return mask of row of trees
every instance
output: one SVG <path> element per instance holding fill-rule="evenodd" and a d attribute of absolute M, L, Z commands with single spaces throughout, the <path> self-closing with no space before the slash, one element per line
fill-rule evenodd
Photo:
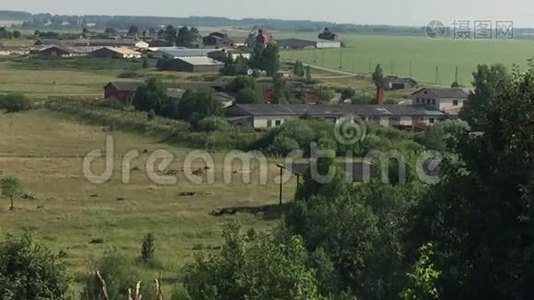
<path fill-rule="evenodd" d="M 21 32 L 17 30 L 11 31 L 7 30 L 6 27 L 0 27 L 0 39 L 17 39 L 22 37 L 22 36 Z"/>
<path fill-rule="evenodd" d="M 193 48 L 198 48 L 201 44 L 201 36 L 197 28 L 185 26 L 177 28 L 169 24 L 165 29 L 161 29 L 158 33 L 158 37 L 163 39 L 167 41 L 173 45 L 184 47 Z"/>

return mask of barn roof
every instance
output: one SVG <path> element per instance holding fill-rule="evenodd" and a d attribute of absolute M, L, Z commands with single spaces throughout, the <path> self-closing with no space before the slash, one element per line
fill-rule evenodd
<path fill-rule="evenodd" d="M 423 88 L 413 93 L 412 95 L 418 94 L 422 92 L 425 92 L 434 96 L 437 98 L 467 98 L 469 94 L 468 93 L 467 91 L 461 88 Z"/>
<path fill-rule="evenodd" d="M 192 65 L 219 65 L 223 66 L 222 65 L 224 64 L 220 62 L 208 57 L 204 56 L 200 56 L 196 57 L 183 57 L 177 58 L 177 59 L 185 62 Z"/>
<path fill-rule="evenodd" d="M 111 81 L 113 82 L 109 82 L 106 86 L 113 85 L 117 90 L 124 91 L 133 91 L 144 84 L 142 81 Z"/>
<path fill-rule="evenodd" d="M 265 116 L 295 116 L 308 115 L 324 117 L 341 117 L 345 115 L 372 116 L 382 116 L 386 115 L 391 116 L 441 116 L 445 114 L 439 111 L 430 109 L 424 106 L 414 105 L 354 105 L 350 104 L 344 105 L 326 105 L 320 104 L 316 105 L 298 104 L 235 104 L 233 112 L 242 115 Z"/>

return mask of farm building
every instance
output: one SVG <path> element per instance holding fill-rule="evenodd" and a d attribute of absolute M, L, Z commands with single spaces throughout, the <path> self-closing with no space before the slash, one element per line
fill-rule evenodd
<path fill-rule="evenodd" d="M 173 59 L 185 57 L 205 57 L 211 52 L 217 51 L 217 49 L 193 49 L 182 47 L 161 47 L 156 50 L 151 52 L 150 56 L 156 59 Z"/>
<path fill-rule="evenodd" d="M 306 39 L 291 38 L 289 39 L 278 40 L 277 43 L 281 48 L 290 49 L 317 49 L 336 48 L 340 48 L 342 44 L 338 41 L 334 41 L 319 39 L 314 40 Z"/>
<path fill-rule="evenodd" d="M 257 33 L 257 35 L 253 36 L 253 40 L 249 42 L 249 46 L 255 46 L 259 45 L 266 46 L 273 43 L 274 41 L 271 32 L 265 29 L 259 29 Z"/>
<path fill-rule="evenodd" d="M 131 49 L 122 47 L 104 47 L 99 49 L 98 49 L 90 53 L 89 52 L 89 56 L 99 58 L 140 58 L 142 57 L 141 53 Z"/>
<path fill-rule="evenodd" d="M 241 51 L 232 49 L 222 49 L 208 53 L 208 57 L 222 62 L 226 59 L 229 54 L 231 55 L 234 60 L 238 58 L 238 57 L 242 57 L 247 59 L 251 59 L 251 54 L 246 52 Z"/>
<path fill-rule="evenodd" d="M 322 32 L 318 34 L 318 38 L 332 41 L 340 41 L 339 35 L 333 32 L 327 27 L 325 27 Z"/>
<path fill-rule="evenodd" d="M 139 81 L 114 81 L 107 84 L 104 88 L 104 97 L 107 99 L 114 98 L 124 103 L 128 102 L 137 88 L 143 85 L 143 82 Z"/>
<path fill-rule="evenodd" d="M 410 78 L 401 78 L 394 76 L 386 76 L 383 80 L 383 88 L 387 90 L 393 90 L 408 89 L 413 88 L 417 85 L 416 81 Z"/>
<path fill-rule="evenodd" d="M 149 47 L 149 44 L 145 41 L 133 39 L 67 39 L 63 40 L 51 39 L 39 39 L 34 42 L 34 46 L 47 46 L 56 45 L 61 46 L 84 47 L 84 46 L 91 47 L 125 47 L 140 48 L 144 49 Z"/>
<path fill-rule="evenodd" d="M 230 38 L 232 42 L 232 46 L 237 48 L 242 47 L 246 47 L 247 45 L 247 37 L 230 37 Z"/>
<path fill-rule="evenodd" d="M 203 38 L 203 44 L 206 46 L 214 46 L 216 47 L 231 46 L 233 42 L 232 41 L 228 36 L 227 34 L 219 32 L 214 32 L 209 35 Z"/>
<path fill-rule="evenodd" d="M 291 119 L 306 115 L 323 118 L 331 121 L 337 123 L 347 120 L 347 115 L 357 116 L 365 121 L 375 122 L 382 126 L 389 126 L 401 128 L 423 128 L 437 121 L 443 120 L 447 118 L 446 114 L 442 112 L 434 110 L 429 110 L 422 106 L 400 105 L 317 105 L 295 104 L 284 105 L 272 104 L 235 104 L 227 109 L 227 115 L 231 118 L 228 120 L 235 124 L 244 126 L 248 126 L 258 129 L 263 129 L 278 126 Z"/>
<path fill-rule="evenodd" d="M 196 57 L 187 57 L 175 58 L 171 60 L 166 63 L 163 69 L 171 71 L 188 72 L 208 72 L 210 73 L 219 72 L 220 68 L 225 64 L 205 56 L 198 56 Z"/>
<path fill-rule="evenodd" d="M 0 56 L 22 55 L 27 55 L 30 53 L 30 49 L 27 47 L 6 46 L 0 46 Z"/>
<path fill-rule="evenodd" d="M 412 94 L 412 100 L 413 104 L 418 104 L 425 105 L 448 114 L 457 115 L 465 103 L 468 99 L 469 92 L 461 88 L 422 88 Z"/>

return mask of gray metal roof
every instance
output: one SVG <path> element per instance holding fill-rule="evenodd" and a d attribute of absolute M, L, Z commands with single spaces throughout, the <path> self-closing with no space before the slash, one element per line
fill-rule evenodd
<path fill-rule="evenodd" d="M 413 95 L 421 93 L 421 92 L 432 95 L 436 98 L 467 98 L 468 96 L 468 92 L 461 88 L 423 88 L 411 94 Z"/>
<path fill-rule="evenodd" d="M 235 104 L 231 109 L 231 113 L 238 115 L 269 116 L 295 116 L 308 115 L 324 117 L 340 117 L 345 115 L 370 116 L 382 116 L 386 115 L 393 116 L 444 116 L 445 114 L 439 111 L 430 109 L 424 106 L 418 105 L 355 105 L 351 104 L 333 105 L 324 105 L 320 104 L 316 105 L 298 104 L 278 105 L 280 104 Z"/>
<path fill-rule="evenodd" d="M 159 52 L 166 56 L 170 58 L 192 57 L 201 56 L 206 56 L 210 53 L 215 51 L 219 51 L 216 49 L 193 49 L 178 47 L 161 47 L 155 52 Z"/>

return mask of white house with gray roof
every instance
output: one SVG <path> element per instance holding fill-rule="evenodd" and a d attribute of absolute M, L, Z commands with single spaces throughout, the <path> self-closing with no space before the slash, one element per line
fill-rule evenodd
<path fill-rule="evenodd" d="M 416 105 L 426 105 L 436 110 L 438 110 L 451 115 L 458 115 L 465 102 L 468 101 L 469 91 L 461 88 L 422 88 L 412 94 L 412 103 Z"/>
<path fill-rule="evenodd" d="M 358 117 L 362 120 L 370 122 L 375 122 L 383 126 L 391 126 L 401 128 L 423 128 L 448 117 L 445 113 L 435 110 L 429 109 L 424 106 L 408 105 L 354 105 L 350 104 L 336 105 L 322 105 L 290 104 L 286 105 L 272 104 L 235 104 L 227 109 L 228 120 L 235 124 L 252 127 L 256 129 L 263 129 L 278 126 L 286 122 L 291 119 L 306 115 L 323 118 L 338 123 L 350 118 L 354 119 Z"/>

